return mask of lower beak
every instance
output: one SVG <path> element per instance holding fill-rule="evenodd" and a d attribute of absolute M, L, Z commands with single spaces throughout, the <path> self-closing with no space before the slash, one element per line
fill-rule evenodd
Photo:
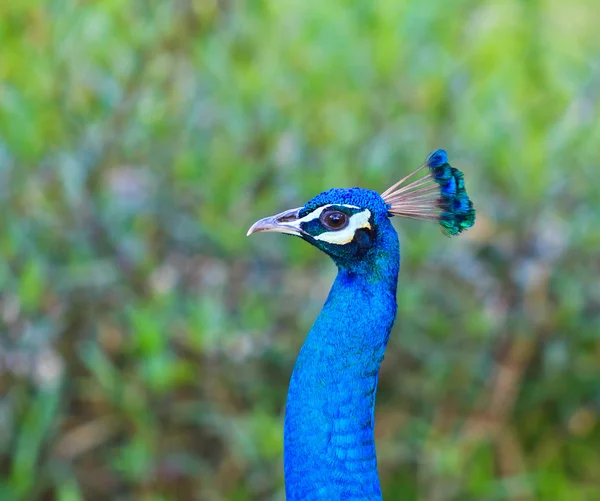
<path fill-rule="evenodd" d="M 277 232 L 299 236 L 303 234 L 298 221 L 301 207 L 282 212 L 276 215 L 264 218 L 258 221 L 251 226 L 247 233 L 248 236 L 254 233 L 263 232 Z"/>

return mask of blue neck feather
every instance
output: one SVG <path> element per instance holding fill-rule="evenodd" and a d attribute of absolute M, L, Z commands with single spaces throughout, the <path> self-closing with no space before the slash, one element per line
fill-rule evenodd
<path fill-rule="evenodd" d="M 396 313 L 396 291 L 400 255 L 397 235 L 388 218 L 386 218 L 379 222 L 374 244 L 361 258 L 335 259 L 339 271 L 323 309 L 312 328 L 300 352 L 291 379 L 287 401 L 284 436 L 286 491 L 288 501 L 303 500 L 381 500 L 381 494 L 378 476 L 374 437 L 374 409 L 378 374 Z"/>

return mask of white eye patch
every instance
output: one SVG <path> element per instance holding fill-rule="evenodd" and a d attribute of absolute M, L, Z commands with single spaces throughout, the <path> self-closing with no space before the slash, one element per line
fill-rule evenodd
<path fill-rule="evenodd" d="M 337 231 L 328 231 L 312 237 L 318 240 L 339 245 L 343 245 L 352 241 L 357 230 L 363 228 L 371 228 L 369 221 L 371 213 L 368 209 L 350 216 L 348 224 L 344 229 Z"/>
<path fill-rule="evenodd" d="M 349 217 L 348 225 L 344 229 L 337 231 L 333 230 L 324 232 L 312 237 L 316 240 L 339 245 L 343 245 L 352 241 L 357 230 L 361 228 L 371 228 L 369 221 L 372 212 L 366 209 Z M 300 230 L 302 223 L 306 223 L 319 218 L 324 210 L 332 206 L 352 208 L 353 209 L 360 209 L 360 207 L 346 204 L 327 204 L 316 209 L 302 218 L 293 222 L 292 225 Z"/>
<path fill-rule="evenodd" d="M 318 219 L 323 211 L 328 208 L 334 206 L 334 204 L 327 204 L 316 209 L 302 218 L 297 220 L 294 225 L 300 227 L 299 224 L 309 222 L 313 220 Z M 359 209 L 360 207 L 352 205 L 342 204 L 336 204 L 335 207 L 345 207 L 353 209 Z"/>

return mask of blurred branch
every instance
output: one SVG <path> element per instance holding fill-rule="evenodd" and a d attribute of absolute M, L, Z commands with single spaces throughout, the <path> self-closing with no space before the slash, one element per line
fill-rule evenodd
<path fill-rule="evenodd" d="M 100 418 L 75 427 L 64 433 L 54 447 L 53 454 L 61 459 L 72 460 L 87 453 L 106 442 L 116 435 L 120 430 L 120 424 L 118 418 L 110 416 L 106 417 Z"/>

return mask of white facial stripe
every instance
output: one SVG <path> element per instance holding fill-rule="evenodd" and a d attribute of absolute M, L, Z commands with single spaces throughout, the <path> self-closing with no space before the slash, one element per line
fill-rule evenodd
<path fill-rule="evenodd" d="M 308 222 L 319 218 L 322 212 L 327 208 L 333 206 L 334 204 L 329 204 L 320 207 L 305 216 L 297 221 L 299 223 L 304 222 Z M 335 204 L 338 207 L 345 207 L 355 209 L 359 209 L 360 207 L 352 205 L 344 204 Z"/>
<path fill-rule="evenodd" d="M 328 204 L 320 207 L 316 209 L 302 218 L 285 224 L 301 229 L 300 228 L 301 223 L 305 223 L 319 218 L 322 212 L 327 208 L 333 206 L 334 204 Z M 355 209 L 359 209 L 360 207 L 352 205 L 346 204 L 335 204 L 335 205 L 339 207 L 345 207 Z"/>
<path fill-rule="evenodd" d="M 352 241 L 357 230 L 361 228 L 371 228 L 369 221 L 371 213 L 367 208 L 361 212 L 355 214 L 351 216 L 347 227 L 339 231 L 327 231 L 319 235 L 312 237 L 318 240 L 339 245 L 343 245 Z"/>

